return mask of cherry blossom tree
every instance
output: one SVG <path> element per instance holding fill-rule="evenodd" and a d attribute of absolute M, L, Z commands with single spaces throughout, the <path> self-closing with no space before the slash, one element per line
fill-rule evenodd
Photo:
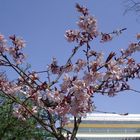
<path fill-rule="evenodd" d="M 138 51 L 140 51 L 140 34 L 137 34 L 137 42 L 130 43 L 127 49 L 123 49 L 118 52 L 110 52 L 106 57 L 100 52 L 97 51 L 92 47 L 91 42 L 97 39 L 100 40 L 100 43 L 104 43 L 110 41 L 114 38 L 122 34 L 126 29 L 125 28 L 108 33 L 99 32 L 97 26 L 97 21 L 95 17 L 91 15 L 86 7 L 76 4 L 76 8 L 80 15 L 77 24 L 79 29 L 73 30 L 66 30 L 65 36 L 68 42 L 73 42 L 77 44 L 72 50 L 71 54 L 68 59 L 64 65 L 59 65 L 57 59 L 53 58 L 51 63 L 47 65 L 47 69 L 43 71 L 31 71 L 25 64 L 25 60 L 26 56 L 23 52 L 23 48 L 25 47 L 25 41 L 15 35 L 8 36 L 11 42 L 10 46 L 3 35 L 0 35 L 0 67 L 5 67 L 9 69 L 13 69 L 19 76 L 16 80 L 8 81 L 8 76 L 6 71 L 0 73 L 0 91 L 9 98 L 13 101 L 13 113 L 17 118 L 22 120 L 26 122 L 29 118 L 34 118 L 40 127 L 51 134 L 58 140 L 72 140 L 76 139 L 76 135 L 80 124 L 82 120 L 81 118 L 86 116 L 87 113 L 95 112 L 94 97 L 96 93 L 112 97 L 120 92 L 128 90 L 139 92 L 135 90 L 129 85 L 128 81 L 131 79 L 135 79 L 140 77 L 140 63 L 137 63 L 133 57 L 133 54 Z M 74 118 L 74 122 L 73 129 L 71 132 L 65 128 L 69 121 L 70 116 Z M 81 48 L 85 56 L 84 58 L 80 58 L 75 61 L 73 59 L 75 55 L 81 52 Z M 47 74 L 47 78 L 45 80 L 41 77 L 46 77 Z"/>

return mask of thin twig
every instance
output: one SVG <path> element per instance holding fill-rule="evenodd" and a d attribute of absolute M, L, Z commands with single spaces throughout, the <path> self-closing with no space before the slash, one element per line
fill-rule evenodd
<path fill-rule="evenodd" d="M 80 45 L 76 47 L 75 47 L 72 53 L 68 59 L 65 65 L 64 66 L 64 67 L 68 65 L 71 61 L 71 60 L 81 46 Z M 49 87 L 53 86 L 56 82 L 57 83 L 61 76 L 63 75 L 64 71 L 62 71 L 57 77 L 55 80 L 50 83 Z"/>

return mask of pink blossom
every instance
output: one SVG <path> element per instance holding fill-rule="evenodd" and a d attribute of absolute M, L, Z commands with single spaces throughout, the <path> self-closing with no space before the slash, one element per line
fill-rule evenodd
<path fill-rule="evenodd" d="M 78 72 L 86 66 L 86 62 L 84 60 L 80 59 L 78 59 L 75 66 L 74 71 Z"/>
<path fill-rule="evenodd" d="M 31 110 L 33 113 L 37 113 L 38 111 L 37 110 L 37 106 L 33 106 Z"/>
<path fill-rule="evenodd" d="M 77 41 L 78 42 L 80 36 L 78 35 L 80 35 L 78 30 L 68 30 L 67 32 L 66 30 L 65 37 L 69 42 L 72 42 Z"/>
<path fill-rule="evenodd" d="M 83 79 L 87 85 L 91 84 L 91 82 L 95 82 L 93 80 L 93 76 L 91 72 L 89 73 L 90 72 L 85 72 L 84 77 L 83 75 Z M 95 76 L 95 78 L 96 78 L 96 77 Z"/>
<path fill-rule="evenodd" d="M 122 74 L 122 69 L 117 63 L 115 60 L 110 60 L 107 66 L 108 66 L 108 70 L 110 71 L 106 72 L 109 74 L 110 72 L 110 77 L 114 79 L 120 79 L 120 78 Z"/>
<path fill-rule="evenodd" d="M 22 38 L 18 37 L 14 36 L 16 35 L 12 35 L 8 37 L 12 40 L 12 42 L 18 50 L 20 50 L 25 47 L 25 42 Z"/>
<path fill-rule="evenodd" d="M 0 76 L 0 89 L 1 91 L 6 93 L 7 94 L 15 95 L 16 93 L 20 91 L 21 87 L 22 86 L 19 86 L 12 82 L 9 82 L 4 74 L 1 73 Z"/>
<path fill-rule="evenodd" d="M 16 38 L 14 42 L 14 44 L 19 48 L 17 49 L 21 49 L 25 47 L 25 41 L 21 38 Z"/>
<path fill-rule="evenodd" d="M 100 42 L 105 43 L 103 42 L 111 41 L 112 40 L 112 36 L 110 34 L 102 33 L 101 32 L 101 37 L 102 37 Z"/>
<path fill-rule="evenodd" d="M 6 41 L 3 35 L 0 34 L 0 53 L 3 53 L 8 50 L 6 45 Z"/>
<path fill-rule="evenodd" d="M 68 88 L 72 86 L 71 85 L 72 78 L 66 74 L 65 74 L 63 78 L 63 81 L 61 85 L 59 86 L 61 86 L 61 90 L 65 93 L 70 89 Z"/>
<path fill-rule="evenodd" d="M 25 55 L 21 52 L 20 52 L 14 47 L 10 47 L 9 49 L 9 53 L 13 58 L 14 62 L 16 62 L 16 64 L 21 64 L 25 58 Z"/>
<path fill-rule="evenodd" d="M 1 43 L 4 39 L 4 37 L 1 33 L 0 35 L 0 41 Z"/>
<path fill-rule="evenodd" d="M 89 13 L 88 14 L 88 9 L 85 7 L 78 4 L 76 4 L 77 11 L 83 14 L 84 15 L 88 15 Z"/>
<path fill-rule="evenodd" d="M 138 33 L 136 37 L 138 38 L 136 39 L 140 39 L 140 33 Z"/>
<path fill-rule="evenodd" d="M 88 33 L 92 35 L 93 38 L 95 34 L 95 37 L 97 33 L 96 28 L 97 30 L 96 19 L 92 16 L 81 16 L 78 23 L 77 23 L 80 29 L 87 32 Z"/>
<path fill-rule="evenodd" d="M 137 51 L 140 51 L 140 44 L 138 43 L 131 43 L 126 50 L 122 50 L 123 55 L 128 56 L 126 57 L 130 56 Z"/>

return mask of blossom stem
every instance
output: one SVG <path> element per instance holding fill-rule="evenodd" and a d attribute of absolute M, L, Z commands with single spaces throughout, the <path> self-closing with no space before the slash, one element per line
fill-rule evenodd
<path fill-rule="evenodd" d="M 65 65 L 64 66 L 64 67 L 68 65 L 71 61 L 71 60 L 81 46 L 79 46 L 81 45 L 77 46 L 74 48 L 72 53 L 68 59 Z M 55 84 L 55 82 L 56 84 L 62 75 L 63 75 L 64 71 L 62 71 L 57 77 L 55 80 L 50 83 L 49 88 Z"/>
<path fill-rule="evenodd" d="M 74 117 L 74 127 L 72 133 L 71 140 L 75 140 L 74 139 L 76 136 L 79 126 L 81 122 L 81 117 L 78 118 Z"/>

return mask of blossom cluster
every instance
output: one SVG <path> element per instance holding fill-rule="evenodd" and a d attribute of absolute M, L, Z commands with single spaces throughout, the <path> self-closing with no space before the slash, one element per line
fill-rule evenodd
<path fill-rule="evenodd" d="M 3 35 L 0 34 L 0 56 L 3 55 L 5 55 L 5 53 L 8 53 L 12 58 L 16 64 L 21 64 L 25 58 L 25 56 L 22 52 L 22 50 L 25 46 L 25 41 L 21 38 L 17 37 L 14 35 L 9 36 L 9 38 L 12 42 L 13 45 L 12 46 L 8 45 L 6 40 Z"/>
<path fill-rule="evenodd" d="M 79 13 L 80 12 L 82 14 L 79 18 L 79 22 L 78 20 L 77 25 L 79 26 L 79 30 L 70 30 L 66 31 L 66 32 L 65 36 L 68 41 L 71 42 L 75 42 L 75 41 L 81 45 L 82 45 L 88 42 L 89 41 L 94 40 L 92 39 L 98 36 L 97 26 L 97 22 L 95 18 L 89 14 L 88 9 L 77 4 L 76 7 Z"/>
<path fill-rule="evenodd" d="M 7 94 L 14 95 L 19 91 L 21 87 L 14 83 L 9 81 L 8 80 L 6 77 L 5 73 L 1 72 L 3 73 L 0 73 L 0 91 L 1 91 Z"/>

